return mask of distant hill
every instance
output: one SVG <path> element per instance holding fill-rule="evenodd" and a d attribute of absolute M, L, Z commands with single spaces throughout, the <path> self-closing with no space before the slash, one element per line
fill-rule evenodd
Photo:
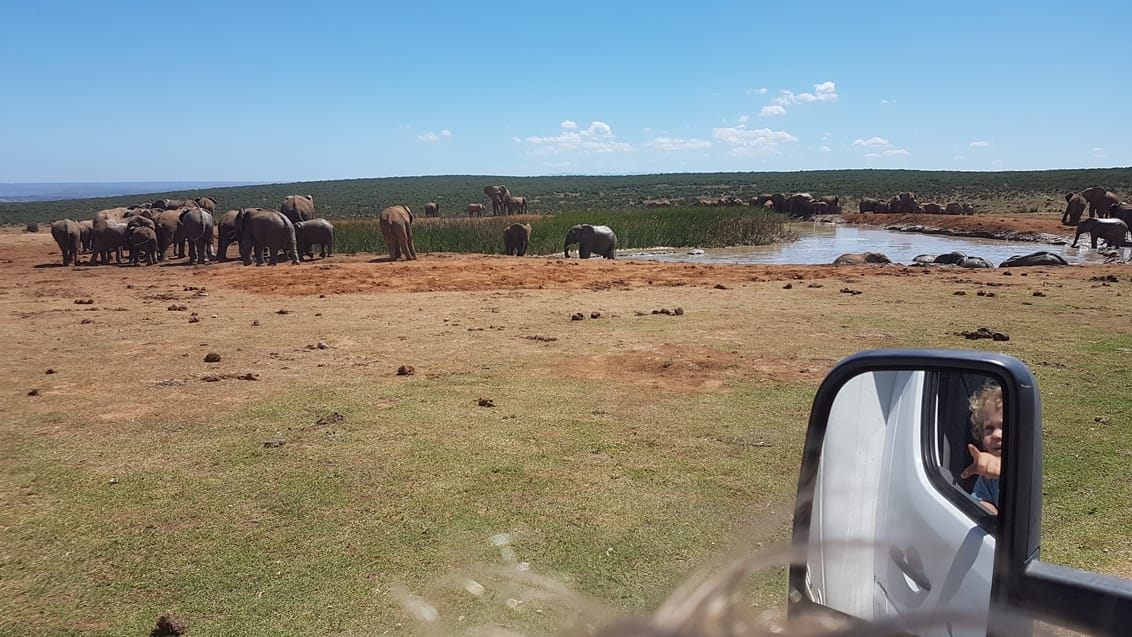
<path fill-rule="evenodd" d="M 442 216 L 464 216 L 468 203 L 490 204 L 482 189 L 486 185 L 505 184 L 513 194 L 528 197 L 530 213 L 547 214 L 575 211 L 613 211 L 642 207 L 647 199 L 668 199 L 675 205 L 695 205 L 697 198 L 729 195 L 749 200 L 760 194 L 773 192 L 839 195 L 845 208 L 854 209 L 861 196 L 888 198 L 902 191 L 913 191 L 921 202 L 971 202 L 979 213 L 1039 212 L 1058 215 L 1065 207 L 1064 193 L 1102 184 L 1123 200 L 1132 201 L 1132 168 L 1122 168 L 984 172 L 893 170 L 880 169 L 778 172 L 689 173 L 607 176 L 551 176 L 529 177 L 468 175 L 419 176 L 228 186 L 198 184 L 181 190 L 155 191 L 152 183 L 146 186 L 144 194 L 105 196 L 81 199 L 0 203 L 0 223 L 21 224 L 66 218 L 89 219 L 100 209 L 129 205 L 164 198 L 181 199 L 209 195 L 218 202 L 218 211 L 247 207 L 277 208 L 288 194 L 302 194 L 314 197 L 316 215 L 330 219 L 372 218 L 389 205 L 404 204 L 421 213 L 426 202 L 438 202 Z"/>
<path fill-rule="evenodd" d="M 120 182 L 98 183 L 70 182 L 48 183 L 0 183 L 0 202 L 34 202 L 68 200 L 101 197 L 111 197 L 172 191 L 230 187 L 260 184 L 265 182 L 241 181 L 203 181 L 199 182 Z"/>

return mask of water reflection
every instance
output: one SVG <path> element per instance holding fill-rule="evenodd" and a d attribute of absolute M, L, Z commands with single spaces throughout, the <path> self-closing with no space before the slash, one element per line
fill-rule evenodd
<path fill-rule="evenodd" d="M 1104 263 L 1104 257 L 1089 247 L 1086 239 L 1076 249 L 1063 245 L 901 232 L 865 227 L 828 224 L 796 224 L 794 228 L 801 236 L 797 242 L 771 245 L 705 249 L 702 254 L 688 254 L 686 247 L 663 252 L 619 251 L 618 257 L 624 258 L 678 262 L 724 263 L 737 264 L 828 264 L 841 254 L 861 252 L 883 252 L 895 263 L 911 264 L 915 256 L 923 254 L 937 255 L 955 251 L 984 258 L 996 266 L 1011 256 L 1046 251 L 1058 254 L 1071 264 Z"/>

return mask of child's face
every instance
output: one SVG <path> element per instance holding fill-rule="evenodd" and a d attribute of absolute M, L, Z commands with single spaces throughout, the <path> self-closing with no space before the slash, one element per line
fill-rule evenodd
<path fill-rule="evenodd" d="M 987 403 L 983 408 L 983 424 L 982 441 L 984 450 L 995 456 L 1001 456 L 1003 425 L 1003 421 L 1002 408 L 1001 404 Z"/>

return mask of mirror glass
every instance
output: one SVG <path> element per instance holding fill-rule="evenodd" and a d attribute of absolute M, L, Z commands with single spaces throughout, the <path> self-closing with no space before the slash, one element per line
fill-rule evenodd
<path fill-rule="evenodd" d="M 811 599 L 839 611 L 865 619 L 901 618 L 917 635 L 985 635 L 985 620 L 990 598 L 998 483 L 989 476 L 996 475 L 1003 429 L 1001 380 L 984 374 L 947 370 L 868 371 L 853 377 L 838 389 L 828 418 L 817 472 L 806 560 L 806 584 Z M 953 611 L 955 621 L 935 621 L 939 626 L 918 626 L 922 618 L 941 610 Z"/>

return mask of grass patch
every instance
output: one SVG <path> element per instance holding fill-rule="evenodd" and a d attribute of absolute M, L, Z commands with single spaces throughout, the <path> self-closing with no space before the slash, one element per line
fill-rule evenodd
<path fill-rule="evenodd" d="M 503 253 L 502 231 L 513 222 L 524 222 L 533 225 L 528 254 L 550 255 L 562 253 L 564 238 L 568 229 L 575 224 L 609 225 L 618 236 L 618 249 L 637 249 L 659 246 L 704 248 L 747 245 L 762 245 L 796 238 L 796 234 L 787 228 L 785 216 L 765 209 L 737 208 L 689 208 L 614 210 L 587 212 L 566 212 L 554 215 L 528 215 L 520 217 L 458 218 L 417 218 L 413 225 L 414 243 L 418 252 Z M 339 250 L 382 253 L 387 252 L 376 221 L 341 221 L 335 225 L 335 240 Z"/>

